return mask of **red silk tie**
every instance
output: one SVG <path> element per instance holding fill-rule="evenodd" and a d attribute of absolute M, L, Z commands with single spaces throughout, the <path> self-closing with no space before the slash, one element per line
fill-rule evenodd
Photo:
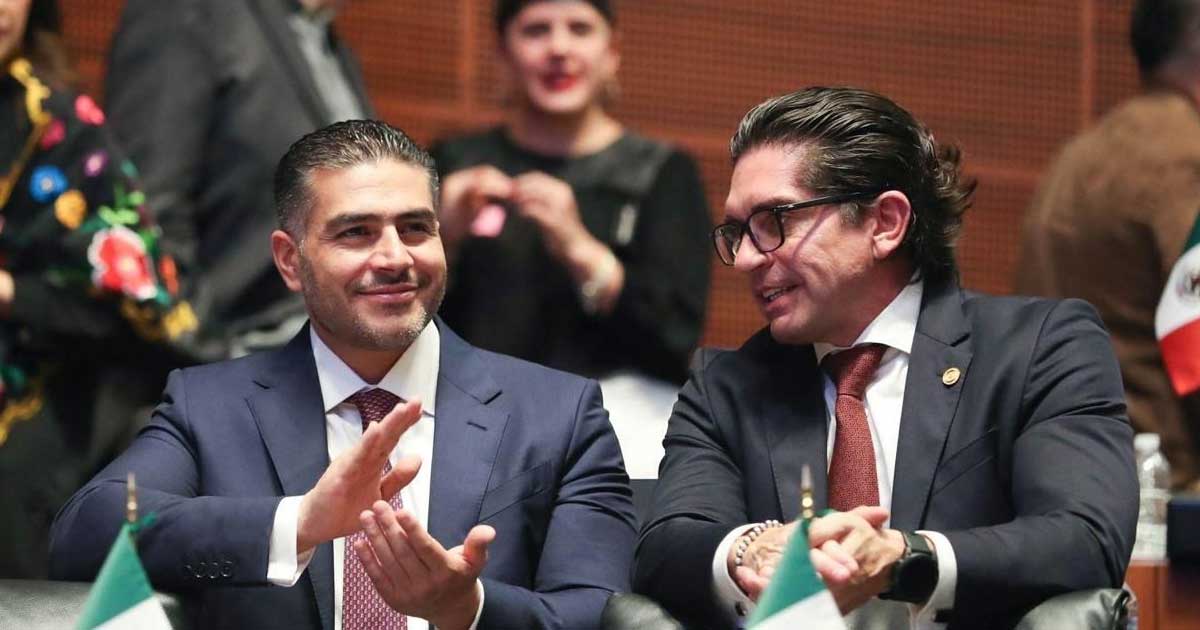
<path fill-rule="evenodd" d="M 352 545 L 354 541 L 366 539 L 365 531 L 360 531 L 345 538 L 343 569 L 343 607 L 342 630 L 407 630 L 407 618 L 387 605 L 375 589 Z M 345 401 L 357 407 L 362 418 L 362 424 L 364 433 L 371 422 L 379 422 L 402 399 L 382 389 L 361 390 Z M 389 501 L 396 510 L 403 507 L 399 491 Z M 388 461 L 383 469 L 385 474 L 392 468 Z"/>
<path fill-rule="evenodd" d="M 837 393 L 835 406 L 836 434 L 828 475 L 828 503 L 833 510 L 846 511 L 862 505 L 874 506 L 879 505 L 878 481 L 874 446 L 863 400 L 866 388 L 888 347 L 880 344 L 864 344 L 826 357 L 822 365 L 836 385 Z"/>

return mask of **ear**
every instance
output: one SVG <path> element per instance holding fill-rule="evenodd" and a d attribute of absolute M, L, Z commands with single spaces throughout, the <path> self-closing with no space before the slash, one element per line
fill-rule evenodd
<path fill-rule="evenodd" d="M 908 231 L 913 211 L 907 196 L 898 191 L 890 190 L 878 196 L 870 211 L 874 219 L 872 234 L 873 250 L 877 260 L 886 259 L 900 248 Z"/>
<path fill-rule="evenodd" d="M 300 255 L 299 246 L 287 232 L 277 229 L 271 233 L 271 246 L 274 263 L 289 290 L 300 293 L 303 287 L 300 272 Z"/>
<path fill-rule="evenodd" d="M 611 78 L 616 78 L 620 66 L 621 56 L 621 39 L 619 34 L 615 31 L 611 31 L 609 47 L 607 58 L 608 58 L 608 71 Z"/>

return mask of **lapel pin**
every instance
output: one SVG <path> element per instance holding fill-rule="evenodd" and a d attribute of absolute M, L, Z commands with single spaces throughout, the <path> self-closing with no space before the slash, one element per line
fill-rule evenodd
<path fill-rule="evenodd" d="M 942 372 L 942 383 L 946 386 L 952 386 L 957 383 L 961 376 L 961 371 L 955 367 L 951 367 Z"/>

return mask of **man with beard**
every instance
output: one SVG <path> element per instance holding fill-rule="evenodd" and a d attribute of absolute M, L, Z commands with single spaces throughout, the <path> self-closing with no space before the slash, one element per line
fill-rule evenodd
<path fill-rule="evenodd" d="M 349 121 L 309 134 L 292 146 L 276 171 L 275 196 L 280 228 L 271 235 L 273 258 L 288 288 L 303 295 L 311 324 L 282 349 L 174 373 L 152 422 L 125 453 L 73 497 L 54 524 L 51 573 L 62 579 L 92 579 L 123 517 L 126 472 L 136 473 L 141 510 L 157 513 L 158 521 L 139 536 L 140 553 L 155 587 L 195 593 L 198 627 L 312 628 L 339 629 L 380 628 L 595 627 L 609 594 L 627 589 L 634 533 L 627 476 L 595 382 L 470 347 L 434 316 L 446 288 L 446 263 L 436 218 L 437 178 L 431 157 L 397 129 L 374 121 Z M 242 588 L 272 584 L 291 588 Z"/>

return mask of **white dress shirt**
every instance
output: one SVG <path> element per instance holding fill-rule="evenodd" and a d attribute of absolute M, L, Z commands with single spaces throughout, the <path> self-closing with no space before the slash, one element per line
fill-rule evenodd
<path fill-rule="evenodd" d="M 430 322 L 377 385 L 365 382 L 330 349 L 310 327 L 310 337 L 325 413 L 328 453 L 331 460 L 356 444 L 362 437 L 362 420 L 358 409 L 345 400 L 362 389 L 381 388 L 405 400 L 419 399 L 422 404 L 421 418 L 403 434 L 388 459 L 393 464 L 406 455 L 418 455 L 423 463 L 415 479 L 399 492 L 404 508 L 415 516 L 427 530 L 430 499 L 430 476 L 434 434 L 434 411 L 436 407 L 437 379 L 440 363 L 440 335 L 436 325 Z M 276 511 L 269 548 L 267 579 L 274 584 L 291 587 L 298 580 L 310 562 L 315 550 L 298 555 L 295 549 L 301 497 L 284 497 Z M 333 543 L 334 630 L 342 630 L 344 539 L 338 537 Z M 410 630 L 429 630 L 429 622 L 416 617 L 408 617 L 407 623 Z M 481 583 L 476 583 L 482 598 L 471 629 L 478 623 L 483 604 Z"/>
<path fill-rule="evenodd" d="M 863 331 L 850 347 L 871 343 L 883 344 L 888 347 L 877 370 L 865 389 L 864 404 L 874 446 L 880 505 L 890 510 L 905 385 L 910 355 L 923 293 L 923 282 L 908 284 Z M 938 583 L 925 606 L 910 606 L 912 627 L 921 630 L 934 630 L 945 626 L 933 621 L 937 610 L 952 609 L 957 576 L 955 555 L 948 539 L 936 532 L 921 531 L 931 540 L 936 551 L 939 571 Z M 727 564 L 728 553 L 738 537 L 753 525 L 738 527 L 728 534 L 719 546 L 713 559 L 714 593 L 725 610 L 750 612 L 754 605 L 729 574 Z M 832 379 L 826 374 L 824 378 L 824 395 L 828 416 L 827 462 L 831 459 L 837 428 L 834 412 L 837 393 Z M 826 355 L 845 349 L 825 343 L 815 343 L 814 348 L 819 363 Z"/>

